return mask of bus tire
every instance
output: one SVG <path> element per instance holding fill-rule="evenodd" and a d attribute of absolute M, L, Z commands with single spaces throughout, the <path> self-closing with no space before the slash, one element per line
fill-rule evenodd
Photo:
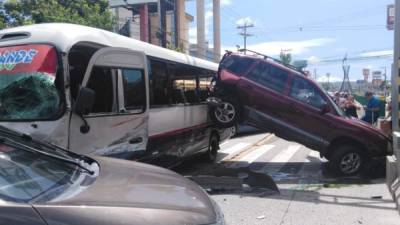
<path fill-rule="evenodd" d="M 217 158 L 218 150 L 220 149 L 219 144 L 219 138 L 217 134 L 213 133 L 212 134 L 209 140 L 209 144 L 207 152 L 204 155 L 204 161 L 208 162 L 209 163 L 213 163 L 215 162 Z"/>
<path fill-rule="evenodd" d="M 225 128 L 229 128 L 235 126 L 238 122 L 239 121 L 240 109 L 239 105 L 237 101 L 233 99 L 222 99 L 222 103 L 218 106 L 215 106 L 211 108 L 210 113 L 210 118 L 218 127 Z"/>

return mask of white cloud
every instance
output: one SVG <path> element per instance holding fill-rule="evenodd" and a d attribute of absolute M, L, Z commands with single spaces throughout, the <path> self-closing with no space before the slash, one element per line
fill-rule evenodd
<path fill-rule="evenodd" d="M 339 82 L 343 80 L 343 78 L 338 77 L 334 76 L 330 76 L 329 78 L 329 82 Z M 328 78 L 325 74 L 325 76 L 320 76 L 317 78 L 317 82 L 328 82 Z"/>
<path fill-rule="evenodd" d="M 240 19 L 236 21 L 236 25 L 241 26 L 247 24 L 245 25 L 249 25 L 253 24 L 254 26 L 254 21 L 249 17 L 243 17 L 245 18 L 240 18 Z"/>
<path fill-rule="evenodd" d="M 301 41 L 281 41 L 265 42 L 256 44 L 248 45 L 246 49 L 257 51 L 264 54 L 274 56 L 279 55 L 282 49 L 289 50 L 291 54 L 295 55 L 302 54 L 308 52 L 312 48 L 326 45 L 331 43 L 335 41 L 334 39 L 330 38 L 316 38 L 318 39 L 313 39 Z M 236 50 L 236 47 L 231 47 L 226 50 Z"/>
<path fill-rule="evenodd" d="M 382 51 L 376 51 L 366 52 L 359 55 L 362 57 L 371 57 L 388 56 L 392 56 L 393 54 L 393 50 L 386 50 Z"/>
<path fill-rule="evenodd" d="M 232 3 L 232 1 L 230 0 L 221 0 L 220 3 L 221 6 L 225 6 L 233 4 Z"/>
<path fill-rule="evenodd" d="M 319 58 L 315 56 L 312 56 L 307 59 L 309 65 L 310 64 L 314 64 L 319 62 L 321 60 Z"/>
<path fill-rule="evenodd" d="M 220 0 L 220 6 L 222 7 L 227 6 L 232 4 L 232 1 L 230 0 Z M 206 8 L 208 9 L 212 9 L 213 5 L 213 1 L 212 0 L 206 4 Z"/>

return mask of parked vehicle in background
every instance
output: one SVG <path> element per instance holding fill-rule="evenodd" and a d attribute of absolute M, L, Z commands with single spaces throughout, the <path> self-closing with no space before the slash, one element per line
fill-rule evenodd
<path fill-rule="evenodd" d="M 137 225 L 172 224 L 197 224 L 224 225 L 223 215 L 216 203 L 196 184 L 171 171 L 153 166 L 140 163 L 108 158 L 98 157 L 92 158 L 67 151 L 55 146 L 38 141 L 25 134 L 18 133 L 0 127 L 0 218 L 1 224 L 23 225 L 50 225 L 55 224 L 74 225 L 78 224 L 83 225 L 112 225 L 125 224 Z"/>
<path fill-rule="evenodd" d="M 264 55 L 254 52 L 248 51 L 247 55 L 242 52 L 225 54 L 220 64 L 214 90 L 214 98 L 209 99 L 211 107 L 211 118 L 222 127 L 229 127 L 234 124 L 244 122 L 261 129 L 274 133 L 278 136 L 291 141 L 295 141 L 320 152 L 321 155 L 330 161 L 329 165 L 333 171 L 343 175 L 350 175 L 358 173 L 366 164 L 370 158 L 379 157 L 391 154 L 388 144 L 391 140 L 379 130 L 366 123 L 354 118 L 347 117 L 322 88 L 315 82 L 293 67 Z"/>
<path fill-rule="evenodd" d="M 143 161 L 170 166 L 184 159 L 202 153 L 210 162 L 215 159 L 220 141 L 229 138 L 230 130 L 216 128 L 208 117 L 208 108 L 205 101 L 208 96 L 208 84 L 217 71 L 217 64 L 202 60 L 103 30 L 77 25 L 57 24 L 40 24 L 0 30 L 0 124 L 21 131 L 38 138 L 80 153 L 92 154 Z"/>

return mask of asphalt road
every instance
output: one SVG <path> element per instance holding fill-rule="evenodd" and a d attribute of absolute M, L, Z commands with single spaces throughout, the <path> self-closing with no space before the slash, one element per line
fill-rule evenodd
<path fill-rule="evenodd" d="M 193 160 L 179 167 L 176 171 L 193 179 L 203 186 L 218 203 L 224 212 L 228 224 L 235 225 L 271 224 L 276 225 L 288 224 L 297 225 L 308 225 L 319 224 L 324 225 L 335 224 L 381 224 L 389 225 L 400 224 L 400 219 L 387 189 L 383 175 L 371 177 L 354 177 L 340 178 L 332 176 L 326 168 L 326 160 L 320 158 L 319 153 L 311 150 L 297 143 L 287 141 L 267 133 L 256 134 L 250 133 L 229 140 L 221 145 L 217 163 L 211 164 L 203 163 L 198 160 Z M 235 179 L 221 179 L 228 177 Z M 196 180 L 199 176 L 203 179 Z"/>

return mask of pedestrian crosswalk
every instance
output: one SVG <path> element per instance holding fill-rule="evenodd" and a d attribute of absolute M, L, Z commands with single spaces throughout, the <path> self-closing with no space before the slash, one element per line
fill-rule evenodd
<path fill-rule="evenodd" d="M 318 169 L 323 160 L 321 160 L 318 152 L 309 149 L 304 146 L 297 143 L 285 141 L 285 140 L 277 138 L 278 139 L 269 143 L 249 143 L 242 141 L 221 147 L 219 158 L 219 162 L 230 168 L 235 168 L 248 167 L 253 170 L 271 175 L 273 177 L 283 177 L 288 175 L 299 174 L 303 172 L 312 173 L 311 169 Z"/>

